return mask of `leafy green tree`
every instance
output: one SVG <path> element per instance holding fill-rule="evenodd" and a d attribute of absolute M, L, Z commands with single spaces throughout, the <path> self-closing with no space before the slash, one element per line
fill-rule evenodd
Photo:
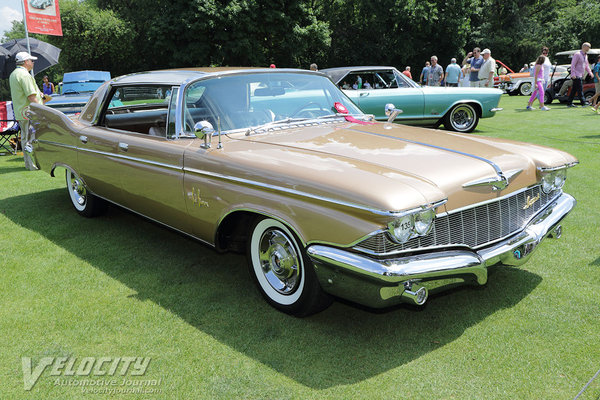
<path fill-rule="evenodd" d="M 306 67 L 314 58 L 326 54 L 329 43 L 328 23 L 318 19 L 306 0 L 277 1 L 251 0 L 212 0 L 200 1 L 176 0 L 97 0 L 99 8 L 112 10 L 131 24 L 136 45 L 134 51 L 144 68 L 226 65 L 263 66 L 274 63 L 280 66 Z"/>
<path fill-rule="evenodd" d="M 471 2 L 460 0 L 376 0 L 372 1 L 356 0 L 335 0 L 329 3 L 323 2 L 320 17 L 328 22 L 332 31 L 330 51 L 326 63 L 331 66 L 377 64 L 393 65 L 402 68 L 406 65 L 418 66 L 412 71 L 419 73 L 421 65 L 433 55 L 437 55 L 442 65 L 449 63 L 451 57 L 461 57 L 470 32 L 471 14 L 475 12 Z"/>
<path fill-rule="evenodd" d="M 75 0 L 65 0 L 61 3 L 61 15 L 63 36 L 46 36 L 46 41 L 62 49 L 60 63 L 65 71 L 70 71 L 90 69 L 110 71 L 114 76 L 132 71 L 128 64 L 133 46 L 131 39 L 133 33 L 129 25 L 110 10 L 100 10 L 88 3 Z"/>

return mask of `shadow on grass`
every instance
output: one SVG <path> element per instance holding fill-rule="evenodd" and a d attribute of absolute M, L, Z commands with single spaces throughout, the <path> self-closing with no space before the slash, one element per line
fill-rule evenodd
<path fill-rule="evenodd" d="M 65 190 L 57 189 L 0 200 L 0 210 L 13 222 L 39 234 L 137 292 L 137 298 L 154 302 L 180 317 L 189 324 L 239 352 L 306 386 L 319 389 L 359 382 L 403 365 L 455 340 L 466 330 L 498 311 L 516 305 L 541 282 L 541 277 L 523 270 L 501 267 L 493 270 L 488 285 L 482 288 L 467 288 L 432 298 L 425 309 L 418 311 L 400 307 L 381 313 L 373 313 L 337 301 L 324 312 L 305 319 L 297 319 L 275 311 L 264 302 L 250 280 L 243 256 L 230 254 L 222 255 L 192 240 L 112 206 L 104 217 L 92 219 L 80 218 L 72 209 Z"/>
<path fill-rule="evenodd" d="M 15 155 L 11 154 L 7 154 L 1 157 L 6 158 L 6 161 L 11 162 L 19 162 L 24 163 L 24 159 L 22 153 L 20 154 Z"/>
<path fill-rule="evenodd" d="M 0 175 L 1 175 L 18 172 L 22 172 L 26 169 L 25 168 L 24 166 L 18 166 L 14 165 L 9 167 L 0 168 Z"/>

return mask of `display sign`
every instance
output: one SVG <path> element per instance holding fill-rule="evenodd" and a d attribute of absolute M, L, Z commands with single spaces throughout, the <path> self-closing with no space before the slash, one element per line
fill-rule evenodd
<path fill-rule="evenodd" d="M 58 0 L 23 0 L 26 17 L 27 32 L 49 35 L 62 36 L 62 29 L 59 8 Z"/>

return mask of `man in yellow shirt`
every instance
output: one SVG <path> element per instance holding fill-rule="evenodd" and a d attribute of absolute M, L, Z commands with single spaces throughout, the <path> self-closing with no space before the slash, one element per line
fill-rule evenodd
<path fill-rule="evenodd" d="M 25 114 L 29 104 L 34 103 L 42 104 L 42 95 L 33 77 L 30 73 L 34 65 L 34 61 L 38 59 L 26 52 L 20 52 L 16 54 L 15 59 L 17 66 L 10 76 L 9 80 L 15 116 L 21 129 L 21 143 L 24 155 L 25 167 L 29 170 L 37 170 L 27 150 L 28 145 L 31 146 L 30 142 L 34 138 L 29 136 L 29 122 Z"/>

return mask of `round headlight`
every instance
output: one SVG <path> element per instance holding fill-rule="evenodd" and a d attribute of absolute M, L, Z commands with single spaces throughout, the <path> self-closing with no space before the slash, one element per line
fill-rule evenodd
<path fill-rule="evenodd" d="M 413 233 L 414 227 L 414 215 L 407 215 L 389 223 L 388 228 L 390 234 L 393 240 L 399 243 L 404 243 L 409 240 Z"/>
<path fill-rule="evenodd" d="M 433 222 L 435 218 L 435 213 L 433 209 L 429 209 L 418 213 L 415 216 L 415 230 L 417 234 L 422 236 L 428 234 L 432 226 Z"/>
<path fill-rule="evenodd" d="M 554 183 L 555 177 L 555 173 L 547 173 L 542 177 L 541 184 L 543 192 L 547 194 L 551 192 L 555 188 Z"/>
<path fill-rule="evenodd" d="M 555 189 L 561 189 L 564 185 L 566 178 L 566 169 L 562 169 L 557 171 L 556 170 L 554 177 L 554 183 Z"/>

